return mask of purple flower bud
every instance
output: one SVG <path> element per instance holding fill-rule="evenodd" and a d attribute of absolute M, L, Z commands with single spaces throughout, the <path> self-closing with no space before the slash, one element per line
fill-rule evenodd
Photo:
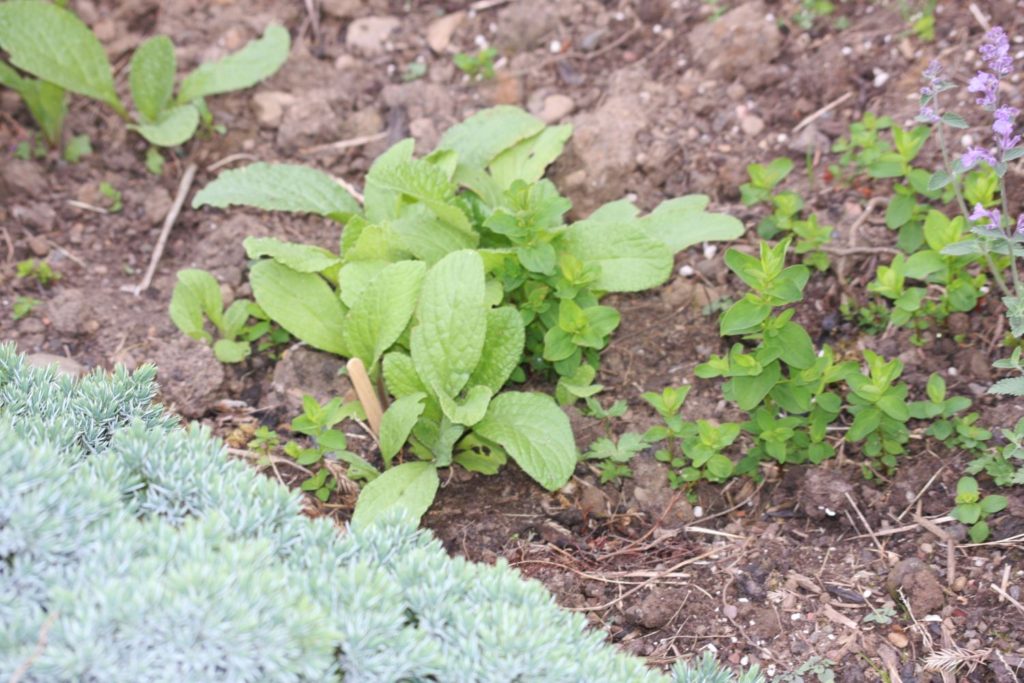
<path fill-rule="evenodd" d="M 1016 234 L 1021 237 L 1024 237 L 1024 212 L 1018 218 L 1016 228 Z"/>
<path fill-rule="evenodd" d="M 937 59 L 933 59 L 923 73 L 924 78 L 931 84 L 933 85 L 940 81 L 944 75 L 942 64 Z"/>
<path fill-rule="evenodd" d="M 999 209 L 985 209 L 983 205 L 978 202 L 969 217 L 971 221 L 987 221 L 976 227 L 986 227 L 995 230 L 1000 230 L 1001 226 L 1001 213 Z"/>
<path fill-rule="evenodd" d="M 1015 120 L 1021 111 L 1016 108 L 1008 106 L 998 107 L 994 114 L 994 122 L 992 126 L 993 130 L 996 134 L 996 141 L 1001 151 L 1005 151 L 1011 149 L 1021 140 L 1021 136 L 1012 136 Z"/>
<path fill-rule="evenodd" d="M 968 151 L 961 156 L 961 164 L 965 171 L 972 169 L 980 162 L 984 162 L 993 167 L 997 164 L 995 157 L 986 149 L 972 146 L 968 148 Z"/>
<path fill-rule="evenodd" d="M 1013 70 L 1012 57 L 1010 53 L 1010 47 L 1007 35 L 1001 27 L 994 27 L 986 33 L 984 41 L 979 50 L 986 67 L 999 76 L 1008 76 Z"/>
<path fill-rule="evenodd" d="M 922 122 L 933 124 L 940 121 L 940 117 L 932 106 L 921 106 L 917 119 Z"/>
<path fill-rule="evenodd" d="M 976 100 L 977 104 L 981 105 L 988 108 L 994 108 L 997 102 L 999 81 L 996 77 L 989 73 L 980 70 L 975 77 L 971 78 L 968 84 L 968 91 L 974 93 L 979 93 L 983 95 Z"/>

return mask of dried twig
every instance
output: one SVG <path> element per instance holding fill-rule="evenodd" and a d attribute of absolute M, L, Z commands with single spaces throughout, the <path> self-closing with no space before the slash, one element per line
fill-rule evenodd
<path fill-rule="evenodd" d="M 990 588 L 1013 605 L 1024 614 L 1024 604 L 1014 598 L 999 586 L 991 582 Z"/>
<path fill-rule="evenodd" d="M 590 612 L 595 611 L 601 611 L 614 606 L 626 598 L 658 580 L 671 574 L 681 568 L 722 552 L 725 548 L 711 548 L 713 549 L 699 555 L 680 562 L 667 569 L 656 574 L 650 578 L 622 594 L 614 600 L 598 606 L 575 608 L 570 608 L 570 611 Z"/>
<path fill-rule="evenodd" d="M 149 288 L 162 255 L 172 228 L 181 210 L 194 179 L 197 169 L 197 165 L 191 162 L 186 168 L 181 180 L 173 203 L 166 217 L 148 267 L 142 281 L 135 287 L 128 286 L 122 287 L 122 291 L 127 291 L 137 296 Z"/>
<path fill-rule="evenodd" d="M 312 155 L 328 152 L 337 151 L 361 146 L 387 138 L 388 132 L 386 131 L 373 134 L 355 137 L 338 141 L 331 143 L 322 144 L 300 149 L 300 153 Z"/>
<path fill-rule="evenodd" d="M 873 530 L 862 513 L 854 500 L 848 492 L 844 492 L 844 495 L 850 503 L 862 523 L 878 549 L 881 560 L 885 561 L 886 553 L 884 549 Z"/>
<path fill-rule="evenodd" d="M 799 131 L 825 114 L 836 108 L 849 99 L 853 97 L 854 92 L 850 91 L 834 100 L 823 107 L 810 114 L 800 121 L 792 130 L 793 134 Z"/>
<path fill-rule="evenodd" d="M 236 154 L 231 154 L 206 167 L 206 171 L 211 173 L 219 169 L 236 161 L 246 160 L 251 161 L 258 161 L 260 158 L 255 155 L 247 153 L 234 153 Z"/>

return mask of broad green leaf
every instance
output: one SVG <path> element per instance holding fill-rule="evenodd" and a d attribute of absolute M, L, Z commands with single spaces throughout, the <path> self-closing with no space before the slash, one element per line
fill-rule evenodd
<path fill-rule="evenodd" d="M 438 394 L 457 396 L 465 386 L 480 360 L 487 326 L 484 298 L 485 286 L 482 260 L 476 252 L 466 250 L 451 253 L 433 266 L 427 273 L 423 283 L 417 314 L 417 323 L 412 332 L 411 351 L 417 374 Z"/>
<path fill-rule="evenodd" d="M 271 24 L 262 37 L 250 42 L 240 50 L 216 62 L 204 63 L 186 77 L 182 83 L 177 98 L 179 103 L 189 103 L 207 96 L 248 88 L 273 75 L 286 62 L 290 47 L 290 37 L 288 31 L 280 25 Z"/>
<path fill-rule="evenodd" d="M 107 103 L 121 115 L 125 115 L 125 110 L 117 95 L 108 58 L 103 47 L 88 27 L 72 13 L 53 4 L 31 0 L 11 0 L 0 4 L 0 47 L 7 52 L 13 65 L 59 87 Z"/>
<path fill-rule="evenodd" d="M 396 235 L 402 247 L 417 258 L 430 264 L 435 263 L 448 254 L 463 249 L 471 249 L 477 246 L 480 237 L 474 232 L 468 232 L 441 219 L 424 204 L 409 205 L 403 210 L 402 215 L 390 221 L 389 225 Z"/>
<path fill-rule="evenodd" d="M 933 372 L 929 377 L 926 387 L 926 393 L 929 399 L 933 403 L 942 403 L 945 398 L 947 387 L 946 382 L 940 374 Z"/>
<path fill-rule="evenodd" d="M 466 393 L 465 398 L 461 401 L 443 394 L 438 395 L 438 400 L 444 414 L 453 424 L 463 425 L 467 427 L 471 427 L 483 419 L 494 393 L 489 387 L 481 386 L 472 386 Z"/>
<path fill-rule="evenodd" d="M 1008 500 L 1005 496 L 999 495 L 989 495 L 980 501 L 981 510 L 985 516 L 997 513 L 1005 509 L 1008 505 Z"/>
<path fill-rule="evenodd" d="M 63 122 L 67 112 L 65 92 L 62 88 L 49 82 L 31 78 L 24 78 L 4 62 L 0 60 L 0 85 L 7 87 L 19 93 L 23 99 L 33 119 L 37 124 L 49 144 L 54 147 L 60 146 Z M 71 144 L 70 142 L 65 154 L 69 161 L 74 162 L 68 155 Z"/>
<path fill-rule="evenodd" d="M 460 450 L 455 456 L 453 461 L 467 470 L 490 476 L 496 475 L 507 462 L 507 454 L 499 447 L 493 447 L 484 451 L 472 449 Z"/>
<path fill-rule="evenodd" d="M 347 263 L 338 271 L 338 284 L 340 291 L 340 296 L 343 303 L 350 308 L 359 300 L 366 288 L 389 263 L 385 261 L 372 260 L 374 261 L 358 261 Z"/>
<path fill-rule="evenodd" d="M 781 370 L 779 361 L 774 361 L 765 366 L 761 373 L 754 375 L 737 376 L 732 378 L 730 382 L 733 399 L 742 410 L 751 411 L 762 402 L 764 398 L 778 382 L 781 377 Z"/>
<path fill-rule="evenodd" d="M 483 420 L 475 425 L 474 432 L 486 439 L 500 444 L 525 472 L 548 490 L 557 490 L 568 481 L 575 467 L 577 454 L 574 438 L 568 417 L 549 396 L 535 393 L 506 392 L 493 399 Z"/>
<path fill-rule="evenodd" d="M 663 202 L 648 215 L 640 219 L 639 225 L 648 235 L 662 242 L 674 253 L 700 242 L 732 240 L 742 235 L 744 231 L 743 224 L 737 219 L 726 214 L 708 213 L 694 207 L 707 202 L 705 197 L 697 196 L 705 202 L 699 202 L 690 197 L 683 197 Z"/>
<path fill-rule="evenodd" d="M 204 329 L 204 315 L 210 318 L 213 323 L 219 327 L 222 321 L 223 304 L 219 285 L 213 276 L 206 271 L 195 269 L 184 269 L 177 272 L 177 283 L 173 291 L 169 308 L 170 317 L 177 327 L 185 334 L 197 340 L 209 342 L 212 336 Z"/>
<path fill-rule="evenodd" d="M 343 222 L 350 216 L 361 212 L 357 201 L 329 175 L 308 166 L 285 164 L 256 163 L 245 167 L 226 171 L 197 193 L 192 203 L 193 209 L 208 205 L 220 208 L 236 205 L 249 206 L 265 210 L 315 214 Z"/>
<path fill-rule="evenodd" d="M 394 467 L 386 471 L 365 486 L 358 499 L 353 514 L 352 527 L 367 527 L 387 512 L 400 507 L 405 509 L 417 520 L 425 513 L 432 503 L 439 485 L 439 480 L 435 464 L 427 462 L 409 462 Z"/>
<path fill-rule="evenodd" d="M 872 406 L 867 406 L 860 410 L 855 417 L 847 433 L 846 438 L 850 441 L 855 442 L 863 439 L 876 430 L 879 426 L 881 421 L 882 413 L 879 409 Z"/>
<path fill-rule="evenodd" d="M 0 61 L 0 85 L 16 91 L 20 93 L 25 83 L 26 79 L 22 78 L 19 74 L 4 61 Z"/>
<path fill-rule="evenodd" d="M 198 127 L 200 118 L 199 112 L 196 107 L 190 104 L 186 104 L 165 111 L 155 123 L 145 123 L 128 126 L 137 132 L 151 144 L 162 147 L 176 147 L 191 139 Z"/>
<path fill-rule="evenodd" d="M 517 107 L 509 106 L 499 106 L 481 111 L 447 130 L 438 144 L 438 150 L 452 150 L 457 153 L 459 165 L 479 169 L 487 167 L 499 154 L 520 142 L 539 134 L 545 127 L 543 122 Z"/>
<path fill-rule="evenodd" d="M 242 242 L 248 258 L 253 259 L 268 257 L 281 264 L 295 271 L 303 273 L 318 273 L 329 269 L 340 264 L 341 260 L 338 256 L 323 248 L 316 246 L 284 242 L 274 238 L 262 238 L 248 237 Z"/>
<path fill-rule="evenodd" d="M 600 267 L 600 274 L 594 285 L 595 289 L 611 292 L 628 292 L 645 290 L 660 285 L 670 277 L 673 264 L 673 254 L 663 243 L 651 237 L 634 222 L 606 221 L 593 217 L 574 223 L 561 237 L 561 245 L 564 250 L 587 265 L 594 265 Z"/>
<path fill-rule="evenodd" d="M 803 369 L 811 367 L 817 359 L 812 339 L 806 330 L 802 325 L 792 322 L 787 322 L 779 332 L 779 339 L 783 345 L 783 350 L 781 356 L 782 360 L 792 367 Z"/>
<path fill-rule="evenodd" d="M 172 40 L 166 36 L 159 35 L 151 38 L 140 45 L 132 57 L 130 69 L 130 86 L 134 104 L 146 123 L 157 121 L 172 99 L 177 65 Z"/>
<path fill-rule="evenodd" d="M 272 260 L 262 260 L 251 267 L 249 278 L 256 301 L 269 317 L 295 337 L 318 349 L 344 356 L 348 355 L 344 346 L 343 323 L 345 311 L 333 289 L 318 274 L 300 273 Z"/>
<path fill-rule="evenodd" d="M 743 333 L 761 324 L 771 313 L 771 306 L 750 297 L 745 296 L 730 307 L 722 316 L 720 320 L 720 335 L 725 336 Z"/>
<path fill-rule="evenodd" d="M 367 287 L 348 312 L 344 326 L 345 346 L 351 356 L 361 358 L 367 367 L 372 370 L 383 353 L 395 343 L 407 327 L 415 310 L 426 267 L 421 261 L 402 261 L 386 266 Z"/>
<path fill-rule="evenodd" d="M 393 204 L 399 198 L 411 198 L 425 205 L 441 220 L 467 233 L 472 233 L 473 229 L 468 219 L 461 209 L 449 203 L 454 196 L 455 187 L 442 169 L 423 159 L 413 159 L 411 155 L 407 158 L 396 157 L 392 162 L 384 164 L 374 164 L 366 179 L 367 191 L 383 198 L 390 196 Z M 388 217 L 400 217 L 401 211 L 391 210 Z"/>
<path fill-rule="evenodd" d="M 995 383 L 988 389 L 987 393 L 992 394 L 1017 396 L 1024 397 L 1024 376 L 1020 377 L 1005 378 L 1000 380 Z"/>
<path fill-rule="evenodd" d="M 411 357 L 403 352 L 392 352 L 385 355 L 382 365 L 384 380 L 389 393 L 397 398 L 401 398 L 419 393 L 427 394 L 427 390 L 417 373 Z"/>
<path fill-rule="evenodd" d="M 55 147 L 59 146 L 62 135 L 63 124 L 67 111 L 66 97 L 65 90 L 59 86 L 46 81 L 35 79 L 24 79 L 21 94 L 30 113 L 39 126 L 48 143 Z"/>
<path fill-rule="evenodd" d="M 971 540 L 975 543 L 982 543 L 990 536 L 990 529 L 988 523 L 983 520 L 972 525 L 968 532 Z"/>
<path fill-rule="evenodd" d="M 936 273 L 942 272 L 946 270 L 946 265 L 945 261 L 939 253 L 930 249 L 924 249 L 913 254 L 907 259 L 904 273 L 905 277 L 920 280 L 924 280 Z"/>
<path fill-rule="evenodd" d="M 386 467 L 390 467 L 391 461 L 408 439 L 412 430 L 424 409 L 424 400 L 426 396 L 424 393 L 416 393 L 399 398 L 388 407 L 382 416 L 380 431 L 380 451 Z"/>
<path fill-rule="evenodd" d="M 539 134 L 518 143 L 502 152 L 490 162 L 491 175 L 501 188 L 508 188 L 516 180 L 521 180 L 529 184 L 535 183 L 543 177 L 548 166 L 560 156 L 566 142 L 572 134 L 572 125 L 565 125 L 544 128 Z"/>
<path fill-rule="evenodd" d="M 250 355 L 251 351 L 249 342 L 220 339 L 215 342 L 213 349 L 216 359 L 222 363 L 237 363 L 241 362 Z"/>
<path fill-rule="evenodd" d="M 469 380 L 468 385 L 482 385 L 490 388 L 493 393 L 497 393 L 506 383 L 521 359 L 525 342 L 525 332 L 522 317 L 515 307 L 508 306 L 487 310 L 486 333 L 481 357 Z"/>

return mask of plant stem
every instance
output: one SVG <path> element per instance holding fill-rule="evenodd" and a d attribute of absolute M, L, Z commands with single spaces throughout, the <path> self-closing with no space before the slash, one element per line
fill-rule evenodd
<path fill-rule="evenodd" d="M 1003 214 L 1000 223 L 1000 231 L 1004 236 L 1004 240 L 1009 256 L 1009 266 L 1015 293 L 1018 298 L 1024 296 L 1024 289 L 1022 289 L 1021 283 L 1017 268 L 1016 257 L 1014 250 L 1014 244 L 1010 237 L 1005 237 L 1006 234 L 1004 230 L 1003 223 L 1005 221 L 1009 223 L 1009 229 L 1012 235 L 1013 226 L 1010 213 L 1004 173 L 999 179 L 999 188 Z"/>
<path fill-rule="evenodd" d="M 970 215 L 963 195 L 959 177 L 955 172 L 951 163 L 945 137 L 944 125 L 941 121 L 936 125 L 938 141 L 945 171 L 949 174 L 959 208 L 966 222 L 970 222 Z M 977 240 L 987 266 L 999 288 L 1005 296 L 1011 296 L 1002 273 L 997 268 L 984 238 Z M 937 97 L 936 98 L 936 107 L 938 106 Z"/>

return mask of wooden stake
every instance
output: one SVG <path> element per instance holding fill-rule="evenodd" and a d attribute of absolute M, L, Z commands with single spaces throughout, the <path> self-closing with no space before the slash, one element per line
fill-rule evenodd
<path fill-rule="evenodd" d="M 352 383 L 358 398 L 364 409 L 369 424 L 375 435 L 379 436 L 383 411 L 381 403 L 362 360 L 358 358 L 351 358 L 346 365 Z"/>

